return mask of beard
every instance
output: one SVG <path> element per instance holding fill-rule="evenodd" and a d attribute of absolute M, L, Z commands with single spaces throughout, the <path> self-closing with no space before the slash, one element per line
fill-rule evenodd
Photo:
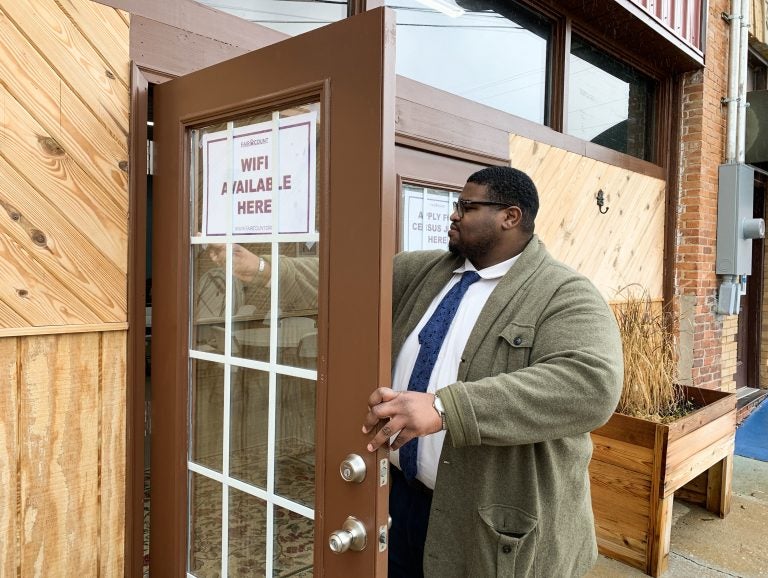
<path fill-rule="evenodd" d="M 486 254 L 495 243 L 494 234 L 490 233 L 482 236 L 474 242 L 468 245 L 463 243 L 459 240 L 457 241 L 449 240 L 448 249 L 451 254 L 467 259 L 474 264 L 478 259 Z"/>

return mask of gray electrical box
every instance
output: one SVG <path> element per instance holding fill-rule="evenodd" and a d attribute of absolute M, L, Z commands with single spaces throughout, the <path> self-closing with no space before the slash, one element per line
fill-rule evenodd
<path fill-rule="evenodd" d="M 753 218 L 754 168 L 743 164 L 727 164 L 719 166 L 718 192 L 718 207 L 716 273 L 720 275 L 736 275 L 751 274 L 752 251 L 752 239 L 764 237 L 764 220 Z"/>

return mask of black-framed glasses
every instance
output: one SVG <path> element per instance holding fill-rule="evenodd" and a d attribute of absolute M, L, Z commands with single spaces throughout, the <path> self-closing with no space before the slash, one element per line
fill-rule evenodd
<path fill-rule="evenodd" d="M 460 219 L 464 216 L 466 209 L 475 206 L 499 206 L 507 208 L 514 206 L 513 204 L 489 201 L 477 201 L 461 199 L 453 202 L 453 206 L 454 210 Z"/>

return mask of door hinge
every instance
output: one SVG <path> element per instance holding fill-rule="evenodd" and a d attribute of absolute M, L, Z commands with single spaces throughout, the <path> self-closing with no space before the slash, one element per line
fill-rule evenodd
<path fill-rule="evenodd" d="M 379 475 L 379 483 L 380 487 L 387 485 L 388 481 L 388 470 L 389 462 L 388 458 L 383 458 L 385 459 L 380 460 Z"/>
<path fill-rule="evenodd" d="M 147 175 L 154 175 L 154 156 L 153 141 L 148 139 L 147 144 Z"/>

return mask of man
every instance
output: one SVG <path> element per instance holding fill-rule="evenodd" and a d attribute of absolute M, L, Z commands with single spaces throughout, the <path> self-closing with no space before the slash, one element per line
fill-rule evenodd
<path fill-rule="evenodd" d="M 554 260 L 533 232 L 539 197 L 531 179 L 521 171 L 507 167 L 489 167 L 470 176 L 451 215 L 449 251 L 403 253 L 395 259 L 393 297 L 393 388 L 378 388 L 370 397 L 363 429 L 366 434 L 381 426 L 369 442 L 369 452 L 391 441 L 390 577 L 568 577 L 584 575 L 594 563 L 597 552 L 589 489 L 590 431 L 604 424 L 617 405 L 623 378 L 622 350 L 615 319 L 602 297 L 587 279 Z"/>

